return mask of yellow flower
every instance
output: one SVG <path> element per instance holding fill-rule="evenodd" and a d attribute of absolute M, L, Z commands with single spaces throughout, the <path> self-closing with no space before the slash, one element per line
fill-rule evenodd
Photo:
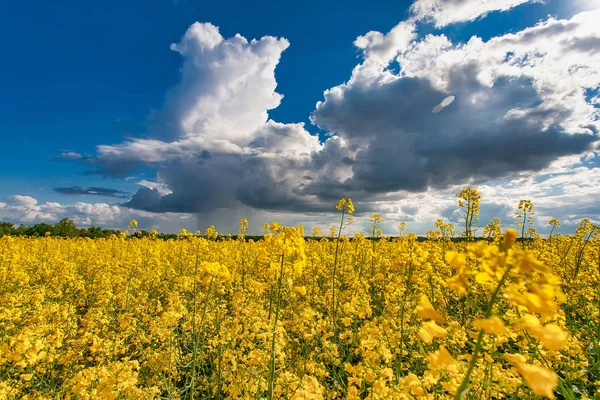
<path fill-rule="evenodd" d="M 567 343 L 567 338 L 568 336 L 566 332 L 561 329 L 557 324 L 550 323 L 543 326 L 537 333 L 537 337 L 545 348 L 551 350 L 561 350 L 565 348 Z"/>
<path fill-rule="evenodd" d="M 365 373 L 364 377 L 368 382 L 373 383 L 377 378 L 377 374 L 371 370 L 370 370 Z"/>
<path fill-rule="evenodd" d="M 560 350 L 564 349 L 567 343 L 567 333 L 561 328 L 558 325 L 551 323 L 542 326 L 538 318 L 533 315 L 524 315 L 515 325 L 516 328 L 526 330 L 530 335 L 540 340 L 544 348 L 551 350 Z"/>
<path fill-rule="evenodd" d="M 518 237 L 519 234 L 517 230 L 510 228 L 509 227 L 506 231 L 504 239 L 505 244 L 510 245 L 511 245 L 515 242 Z"/>
<path fill-rule="evenodd" d="M 381 398 L 384 398 L 386 395 L 388 391 L 386 383 L 387 382 L 383 379 L 379 379 L 374 383 L 373 388 L 374 393 L 378 395 L 380 399 Z"/>
<path fill-rule="evenodd" d="M 450 365 L 453 365 L 456 361 L 447 350 L 444 346 L 440 346 L 439 350 L 436 351 L 428 355 L 428 360 L 429 364 L 432 369 L 438 369 L 443 368 Z"/>
<path fill-rule="evenodd" d="M 555 399 L 554 392 L 555 389 L 558 385 L 558 375 L 554 372 L 544 367 L 522 363 L 517 365 L 517 370 L 523 377 L 528 385 L 535 395 L 539 396 L 543 396 L 551 399 Z"/>
<path fill-rule="evenodd" d="M 558 382 L 553 370 L 575 378 L 573 392 L 576 398 L 597 394 L 600 382 L 589 377 L 595 362 L 594 338 L 585 327 L 594 327 L 600 316 L 597 304 L 597 250 L 600 245 L 600 233 L 588 220 L 572 235 L 553 235 L 551 240 L 537 237 L 509 248 L 518 236 L 511 230 L 503 241 L 498 220 L 484 241 L 467 234 L 469 243 L 440 240 L 454 235 L 450 226 L 441 220 L 435 224 L 442 232 L 433 240 L 418 241 L 416 235 L 369 240 L 380 236 L 379 215 L 372 215 L 369 233 L 332 240 L 315 231 L 314 238 L 305 239 L 303 228 L 267 224 L 263 238 L 233 238 L 209 228 L 206 237 L 183 230 L 178 238 L 160 234 L 138 235 L 130 241 L 125 233 L 101 238 L 20 237 L 4 234 L 13 228 L 0 222 L 0 329 L 4 334 L 0 341 L 0 398 L 151 399 L 185 381 L 195 356 L 196 376 L 193 397 L 250 398 L 273 387 L 273 399 L 391 399 L 452 397 L 462 385 L 471 361 L 473 366 L 467 397 L 508 398 L 517 391 L 523 397 L 552 396 Z M 354 207 L 348 197 L 340 206 L 345 229 Z M 477 328 L 486 334 L 475 357 L 472 344 Z M 260 372 L 273 361 L 275 376 Z M 366 228 L 369 213 L 356 221 Z M 495 316 L 482 317 L 488 308 L 496 311 Z M 336 370 L 341 364 L 344 368 L 342 381 Z M 95 237 L 102 231 L 94 228 L 88 232 Z M 341 214 L 333 231 L 337 238 Z M 479 383 L 490 380 L 482 393 Z M 492 296 L 508 269 L 510 273 Z M 240 235 L 248 224 L 242 219 Z M 559 307 L 564 301 L 572 307 Z"/>
<path fill-rule="evenodd" d="M 449 251 L 445 254 L 445 258 L 446 262 L 457 270 L 458 270 L 462 269 L 466 267 L 466 255 L 463 253 L 458 253 L 454 251 Z"/>
<path fill-rule="evenodd" d="M 527 359 L 524 355 L 516 353 L 517 354 L 504 353 L 504 358 L 515 365 L 524 363 L 528 360 Z"/>
<path fill-rule="evenodd" d="M 524 273 L 529 274 L 536 272 L 546 273 L 550 272 L 548 267 L 542 262 L 536 259 L 534 254 L 530 252 L 527 252 L 517 260 L 516 265 L 520 271 Z"/>
<path fill-rule="evenodd" d="M 421 396 L 425 394 L 425 392 L 418 377 L 413 373 L 409 373 L 407 377 L 405 378 L 405 382 L 407 387 L 410 388 L 410 393 L 414 396 Z"/>
<path fill-rule="evenodd" d="M 438 312 L 434 308 L 425 294 L 420 297 L 420 302 L 417 306 L 415 311 L 421 318 L 425 319 L 429 319 L 439 323 L 445 323 L 444 317 Z"/>
<path fill-rule="evenodd" d="M 489 334 L 498 335 L 503 335 L 507 333 L 506 327 L 504 325 L 502 321 L 498 316 L 492 316 L 486 319 L 477 319 L 473 322 L 473 326 L 478 329 L 483 329 L 485 333 Z"/>
<path fill-rule="evenodd" d="M 297 286 L 293 289 L 295 289 L 295 291 L 303 296 L 305 296 L 307 292 L 306 286 Z"/>
<path fill-rule="evenodd" d="M 354 386 L 350 386 L 348 389 L 346 400 L 360 400 L 358 387 Z"/>
<path fill-rule="evenodd" d="M 355 210 L 352 200 L 349 197 L 348 199 L 347 210 L 348 214 L 353 214 Z"/>
<path fill-rule="evenodd" d="M 434 338 L 442 338 L 446 337 L 447 333 L 446 329 L 437 325 L 435 321 L 427 321 L 422 323 L 421 327 L 418 334 L 421 339 L 426 343 L 431 343 Z"/>

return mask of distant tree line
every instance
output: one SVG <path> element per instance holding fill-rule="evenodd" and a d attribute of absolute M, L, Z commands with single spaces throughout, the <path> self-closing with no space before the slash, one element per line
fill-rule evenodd
<path fill-rule="evenodd" d="M 13 223 L 0 221 L 0 237 L 5 236 L 17 236 L 40 237 L 46 236 L 80 238 L 107 238 L 113 235 L 117 236 L 124 232 L 116 229 L 108 229 L 93 225 L 86 228 L 78 228 L 72 219 L 64 218 L 55 224 L 39 223 L 31 226 L 22 224 L 17 226 Z M 153 236 L 154 238 L 164 240 L 180 238 L 180 235 L 173 233 L 160 233 L 143 230 L 137 230 L 128 236 L 140 238 Z M 236 240 L 239 235 L 227 235 L 219 234 L 211 240 L 222 240 L 228 238 Z M 333 238 L 325 236 L 306 236 L 305 239 L 310 240 L 333 240 Z M 262 240 L 263 235 L 243 235 L 244 240 Z M 385 237 L 379 236 L 371 237 L 367 236 L 366 239 L 376 241 L 384 239 L 393 239 L 398 236 L 391 236 Z M 453 237 L 449 239 L 457 243 L 468 240 L 463 237 Z M 431 239 L 427 237 L 419 236 L 415 239 L 420 242 Z M 482 237 L 475 237 L 476 240 L 485 239 Z M 353 241 L 352 236 L 348 240 Z"/>
<path fill-rule="evenodd" d="M 33 225 L 16 225 L 10 222 L 0 221 L 0 237 L 5 236 L 17 236 L 40 237 L 46 236 L 79 238 L 107 238 L 113 235 L 119 236 L 123 231 L 112 229 L 108 229 L 93 225 L 86 228 L 78 228 L 72 219 L 64 218 L 55 224 L 41 223 Z M 173 233 L 154 233 L 144 230 L 137 230 L 129 236 L 140 238 L 153 236 L 155 238 L 164 240 L 173 239 L 177 239 L 180 235 Z M 262 239 L 262 236 L 243 235 L 246 240 L 257 240 Z M 228 237 L 236 239 L 238 235 L 219 235 L 216 239 L 222 239 Z"/>
<path fill-rule="evenodd" d="M 10 222 L 0 222 L 0 237 L 5 235 L 16 236 L 27 236 L 40 237 L 48 235 L 50 236 L 73 237 L 103 238 L 108 237 L 112 234 L 118 235 L 120 231 L 112 229 L 106 229 L 93 225 L 87 228 L 78 228 L 74 222 L 68 218 L 64 218 L 55 224 L 39 223 L 31 226 L 22 224 L 18 226 Z"/>

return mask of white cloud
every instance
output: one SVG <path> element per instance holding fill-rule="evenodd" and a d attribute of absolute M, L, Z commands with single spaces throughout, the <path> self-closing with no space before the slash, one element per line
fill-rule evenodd
<path fill-rule="evenodd" d="M 78 202 L 68 205 L 64 205 L 54 202 L 48 202 L 41 204 L 34 198 L 30 196 L 15 195 L 8 198 L 6 202 L 0 204 L 0 213 L 14 220 L 30 223 L 47 222 L 55 222 L 60 219 L 66 217 L 73 218 L 76 222 L 84 225 L 88 225 L 92 223 L 101 224 L 111 223 L 120 217 L 121 213 L 121 209 L 117 206 L 113 206 L 103 203 L 97 203 L 93 204 Z"/>
<path fill-rule="evenodd" d="M 600 128 L 598 121 L 599 110 L 586 99 L 586 90 L 596 89 L 600 84 L 600 58 L 596 56 L 600 50 L 600 26 L 595 21 L 600 20 L 600 9 L 579 14 L 568 20 L 557 20 L 552 18 L 516 33 L 495 37 L 486 42 L 475 36 L 463 45 L 453 45 L 444 35 L 428 36 L 423 40 L 415 42 L 412 49 L 400 55 L 397 60 L 402 69 L 401 76 L 427 78 L 438 90 L 449 90 L 453 75 L 458 67 L 476 66 L 472 71 L 480 84 L 491 87 L 502 77 L 530 79 L 542 101 L 538 106 L 525 110 L 517 105 L 509 116 L 520 116 L 535 113 L 547 127 L 555 122 L 571 133 Z M 472 101 L 486 106 L 486 98 L 472 92 Z"/>
<path fill-rule="evenodd" d="M 354 45 L 363 51 L 363 55 L 367 58 L 379 63 L 387 64 L 400 52 L 407 49 L 411 41 L 417 37 L 416 30 L 416 24 L 412 20 L 402 22 L 397 25 L 386 34 L 376 31 L 371 31 L 364 35 L 360 36 L 355 40 Z"/>
<path fill-rule="evenodd" d="M 268 117 L 267 111 L 277 107 L 283 97 L 275 91 L 277 84 L 273 73 L 282 53 L 290 44 L 287 40 L 269 36 L 250 41 L 238 34 L 226 40 L 220 35 L 218 28 L 209 23 L 194 23 L 187 31 L 179 43 L 171 45 L 171 49 L 181 54 L 184 58 L 181 83 L 171 93 L 167 102 L 167 109 L 171 112 L 178 126 L 178 135 L 184 137 L 204 136 L 208 139 L 224 139 L 241 146 L 249 142 L 252 132 L 266 122 Z"/>
<path fill-rule="evenodd" d="M 156 190 L 160 195 L 164 196 L 172 193 L 172 192 L 168 186 L 163 182 L 158 181 L 158 182 L 149 181 L 145 180 L 140 181 L 136 184 L 149 189 Z"/>
<path fill-rule="evenodd" d="M 34 198 L 30 196 L 16 195 L 7 198 L 4 202 L 0 202 L 0 219 L 17 223 L 33 224 L 40 223 L 55 223 L 64 218 L 70 218 L 80 227 L 86 227 L 92 225 L 98 225 L 109 228 L 120 229 L 126 228 L 130 219 L 138 219 L 141 229 L 150 229 L 155 228 L 170 232 L 176 232 L 183 227 L 190 229 L 196 226 L 196 219 L 192 214 L 164 213 L 155 213 L 102 203 L 91 203 L 77 202 L 70 204 L 62 204 L 55 202 L 40 203 Z"/>
<path fill-rule="evenodd" d="M 63 151 L 60 156 L 58 156 L 59 159 L 68 160 L 79 160 L 83 158 L 83 155 L 80 154 L 76 152 L 68 151 Z"/>
<path fill-rule="evenodd" d="M 496 11 L 506 11 L 525 3 L 532 2 L 539 2 L 542 0 L 416 0 L 411 7 L 411 11 L 416 19 L 431 21 L 439 28 L 455 23 L 472 21 L 484 17 L 491 12 Z"/>

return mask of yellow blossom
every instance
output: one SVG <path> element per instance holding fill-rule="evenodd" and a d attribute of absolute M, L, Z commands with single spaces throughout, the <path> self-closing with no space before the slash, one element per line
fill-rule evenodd
<path fill-rule="evenodd" d="M 445 319 L 440 313 L 436 311 L 426 295 L 422 295 L 420 298 L 420 301 L 415 311 L 421 318 L 425 319 L 429 319 L 439 323 L 445 323 Z"/>
<path fill-rule="evenodd" d="M 477 319 L 473 322 L 473 326 L 478 329 L 483 329 L 485 333 L 489 334 L 498 335 L 503 335 L 507 333 L 506 327 L 504 325 L 502 321 L 498 316 L 492 316 L 486 319 Z"/>
<path fill-rule="evenodd" d="M 447 350 L 444 346 L 440 346 L 438 350 L 428 355 L 428 361 L 431 368 L 436 369 L 443 368 L 450 365 L 453 365 L 456 361 Z"/>
<path fill-rule="evenodd" d="M 435 321 L 424 321 L 421 325 L 418 335 L 425 343 L 431 343 L 434 338 L 442 338 L 446 337 L 447 333 L 446 329 L 437 325 Z"/>
<path fill-rule="evenodd" d="M 550 399 L 555 399 L 554 391 L 558 385 L 558 377 L 556 373 L 546 368 L 540 366 L 529 364 L 524 364 L 522 363 L 517 365 L 517 370 L 523 377 L 534 394 L 546 397 Z"/>
<path fill-rule="evenodd" d="M 306 286 L 297 286 L 293 289 L 295 289 L 295 291 L 304 296 L 306 295 L 307 291 Z"/>

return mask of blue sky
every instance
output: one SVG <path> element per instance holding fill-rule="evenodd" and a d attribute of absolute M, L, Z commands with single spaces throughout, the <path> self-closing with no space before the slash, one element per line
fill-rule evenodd
<path fill-rule="evenodd" d="M 173 122 L 160 117 L 170 93 L 176 91 L 181 81 L 182 56 L 168 47 L 177 42 L 195 21 L 212 23 L 226 40 L 238 33 L 250 40 L 268 35 L 287 39 L 291 45 L 283 51 L 274 71 L 277 92 L 284 96 L 277 107 L 268 111 L 269 118 L 283 124 L 304 123 L 307 134 L 319 134 L 322 141 L 347 129 L 316 109 L 316 101 L 324 101 L 324 91 L 349 81 L 356 66 L 366 62 L 366 52 L 353 44 L 356 38 L 370 31 L 388 32 L 397 25 L 412 18 L 411 1 L 383 1 L 277 2 L 201 2 L 189 0 L 170 1 L 93 2 L 57 1 L 6 2 L 0 6 L 0 30 L 6 62 L 0 63 L 0 130 L 2 138 L 0 173 L 0 202 L 14 195 L 34 197 L 40 205 L 47 202 L 66 204 L 81 202 L 112 206 L 124 200 L 95 194 L 74 196 L 56 192 L 54 188 L 103 187 L 133 194 L 139 189 L 141 180 L 156 181 L 165 162 L 138 163 L 124 174 L 89 173 L 99 165 L 77 160 L 59 159 L 61 154 L 70 151 L 105 164 L 97 149 L 97 145 L 117 145 L 132 137 L 158 138 L 156 131 Z M 455 46 L 466 43 L 475 35 L 485 41 L 531 27 L 550 16 L 567 21 L 579 12 L 596 8 L 594 1 L 571 2 L 552 0 L 541 3 L 524 1 L 509 9 L 438 27 L 425 18 L 416 22 L 414 43 L 429 35 L 444 36 Z M 202 207 L 196 209 L 181 202 L 165 209 L 139 208 L 149 212 L 186 212 L 196 221 L 195 214 L 207 211 Z M 255 201 L 236 199 L 251 210 L 290 212 L 278 206 L 263 206 Z M 546 168 L 548 163 L 509 169 L 511 174 Z M 484 174 L 484 181 L 494 186 L 509 176 Z M 404 67 L 400 61 L 391 61 L 384 67 L 396 73 Z M 396 193 L 406 187 L 391 185 L 390 193 L 378 187 L 380 194 Z M 312 204 L 299 207 L 308 212 L 323 211 Z M 364 195 L 365 209 L 378 200 Z M 481 176 L 460 176 L 456 185 Z M 342 112 L 334 102 L 324 102 L 335 112 Z M 444 180 L 434 190 L 445 190 L 450 187 Z M 234 190 L 239 195 L 246 187 L 242 185 Z M 350 194 L 361 181 L 346 189 Z M 327 198 L 321 191 L 312 196 Z M 361 100 L 374 93 L 366 91 Z"/>

